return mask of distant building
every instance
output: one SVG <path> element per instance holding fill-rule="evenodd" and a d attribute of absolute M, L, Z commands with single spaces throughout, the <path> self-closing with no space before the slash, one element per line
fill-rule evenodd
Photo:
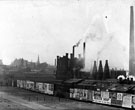
<path fill-rule="evenodd" d="M 26 68 L 28 65 L 28 61 L 23 59 L 24 58 L 19 58 L 21 59 L 16 59 L 9 65 L 11 66 L 23 68 Z"/>
<path fill-rule="evenodd" d="M 110 73 L 110 77 L 113 79 L 118 79 L 116 78 L 120 75 L 122 75 L 126 77 L 126 71 L 124 70 L 111 69 Z"/>
<path fill-rule="evenodd" d="M 22 58 L 18 59 L 16 59 L 11 63 L 10 68 L 11 66 L 10 70 L 15 71 L 28 72 L 32 72 L 41 73 L 39 72 L 50 74 L 54 74 L 56 69 L 56 67 L 48 64 L 46 62 L 40 63 L 39 57 L 38 55 L 38 59 L 37 62 L 31 62 L 33 61 L 29 62 L 29 61 Z"/>
<path fill-rule="evenodd" d="M 70 57 L 69 59 L 68 57 L 68 53 L 66 53 L 66 55 L 62 57 L 58 56 L 57 57 L 57 65 L 56 74 L 56 78 L 62 80 L 70 79 L 75 78 L 73 79 L 82 78 L 86 77 L 85 73 L 80 70 L 83 69 L 84 63 L 84 62 L 83 58 L 79 57 L 80 58 L 73 57 L 73 55 L 71 52 Z"/>

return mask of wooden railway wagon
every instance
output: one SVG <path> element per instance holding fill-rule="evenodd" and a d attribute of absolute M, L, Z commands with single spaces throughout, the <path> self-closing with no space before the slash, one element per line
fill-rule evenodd
<path fill-rule="evenodd" d="M 123 85 L 116 83 L 113 84 L 112 82 L 105 82 L 91 81 L 85 80 L 78 84 L 73 88 L 70 88 L 70 98 L 78 100 L 91 102 L 103 104 L 108 105 L 120 107 L 129 108 L 135 108 L 135 96 L 134 92 L 135 88 L 135 85 L 129 85 L 125 84 Z M 107 85 L 105 84 L 108 83 Z"/>
<path fill-rule="evenodd" d="M 34 90 L 34 82 L 32 81 L 26 81 L 26 89 L 30 90 Z"/>
<path fill-rule="evenodd" d="M 57 84 L 55 84 L 55 92 L 58 93 L 54 95 L 61 97 L 70 98 L 70 88 L 74 88 L 75 85 L 82 81 L 82 79 L 71 79 L 63 81 L 61 83 Z"/>
<path fill-rule="evenodd" d="M 35 81 L 29 80 L 17 80 L 17 87 L 18 87 L 46 94 L 50 95 L 54 95 L 60 97 L 68 98 L 77 100 L 82 101 L 97 103 L 102 104 L 114 106 L 128 108 L 135 108 L 135 85 L 121 84 L 109 82 L 101 81 L 89 80 L 75 79 L 71 79 L 69 80 L 64 81 L 60 80 L 54 80 L 50 82 L 46 81 L 41 81 L 33 80 Z"/>
<path fill-rule="evenodd" d="M 36 83 L 36 89 L 35 90 L 39 92 L 51 95 L 55 94 L 54 93 L 54 84 L 47 83 L 37 82 Z"/>
<path fill-rule="evenodd" d="M 54 94 L 54 84 L 40 82 L 36 82 L 28 80 L 17 80 L 17 87 L 29 90 L 33 91 L 47 94 L 52 95 Z"/>
<path fill-rule="evenodd" d="M 26 81 L 24 80 L 17 80 L 17 87 L 21 88 L 25 88 L 26 90 Z"/>
<path fill-rule="evenodd" d="M 47 94 L 52 95 L 54 95 L 54 89 L 55 79 L 55 75 L 53 74 L 47 74 L 39 73 L 35 73 L 29 72 L 31 73 L 24 73 L 26 72 L 19 74 L 15 74 L 14 76 L 14 80 L 13 78 L 14 82 L 16 79 L 17 84 L 17 87 L 30 90 L 33 91 Z M 15 86 L 16 86 L 16 85 L 12 85 Z"/>

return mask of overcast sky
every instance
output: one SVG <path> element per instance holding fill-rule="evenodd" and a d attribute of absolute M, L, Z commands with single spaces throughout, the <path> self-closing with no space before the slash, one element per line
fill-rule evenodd
<path fill-rule="evenodd" d="M 88 35 L 86 47 L 86 66 L 89 70 L 93 64 L 94 60 L 109 60 L 109 66 L 112 68 L 121 68 L 128 69 L 129 37 L 129 28 L 130 6 L 135 5 L 134 0 L 72 0 L 19 0 L 14 0 L 6 1 L 0 1 L 0 57 L 3 61 L 4 64 L 9 64 L 16 58 L 22 58 L 26 59 L 30 61 L 37 61 L 37 57 L 39 53 L 41 63 L 42 62 L 47 62 L 50 64 L 54 64 L 54 60 L 58 54 L 61 56 L 72 51 L 72 46 L 82 39 L 80 46 L 76 50 L 76 55 L 82 52 L 82 43 Z"/>

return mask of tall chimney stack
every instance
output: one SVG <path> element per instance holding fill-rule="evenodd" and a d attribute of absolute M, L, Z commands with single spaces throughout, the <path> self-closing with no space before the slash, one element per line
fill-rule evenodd
<path fill-rule="evenodd" d="M 135 56 L 134 43 L 134 13 L 133 6 L 131 6 L 130 9 L 130 37 L 129 41 L 130 39 L 129 46 L 130 44 L 129 49 L 129 73 L 130 75 L 134 75 L 135 77 L 135 65 L 134 67 L 135 63 L 134 65 L 135 60 Z"/>
<path fill-rule="evenodd" d="M 83 52 L 84 64 L 84 68 L 85 66 L 85 55 L 86 47 L 86 43 L 84 41 L 83 46 Z"/>
<path fill-rule="evenodd" d="M 55 59 L 55 68 L 57 65 L 57 59 Z"/>
<path fill-rule="evenodd" d="M 97 80 L 102 80 L 103 76 L 103 70 L 102 61 L 100 59 L 98 70 L 97 76 Z"/>
<path fill-rule="evenodd" d="M 103 76 L 103 80 L 108 79 L 110 78 L 110 74 L 109 69 L 108 60 L 106 60 L 105 63 L 104 71 Z"/>
<path fill-rule="evenodd" d="M 73 59 L 75 56 L 75 47 L 77 46 L 73 45 L 73 50 L 72 55 L 73 53 Z"/>
<path fill-rule="evenodd" d="M 94 63 L 92 74 L 93 79 L 96 79 L 97 71 L 97 65 L 95 60 Z"/>

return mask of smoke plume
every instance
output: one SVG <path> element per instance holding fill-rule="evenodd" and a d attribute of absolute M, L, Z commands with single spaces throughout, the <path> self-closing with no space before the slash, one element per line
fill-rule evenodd
<path fill-rule="evenodd" d="M 127 55 L 126 51 L 127 52 L 125 47 L 118 41 L 117 34 L 113 33 L 111 33 L 107 32 L 107 30 L 103 19 L 101 16 L 97 16 L 93 18 L 90 25 L 84 35 L 83 40 L 85 43 L 86 41 L 86 47 L 85 68 L 84 67 L 83 71 L 89 71 L 94 66 L 91 66 L 95 60 L 103 60 L 103 64 L 107 59 L 109 62 L 109 66 L 113 68 L 117 67 L 118 68 L 123 68 L 127 67 L 127 63 L 128 61 L 127 57 L 126 58 L 123 56 L 128 56 Z M 80 42 L 79 43 L 80 45 Z"/>
<path fill-rule="evenodd" d="M 107 47 L 113 39 L 113 36 L 108 36 L 107 42 L 106 40 L 102 47 L 97 53 L 97 58 L 98 60 L 101 54 L 104 50 L 104 49 L 108 48 Z"/>
<path fill-rule="evenodd" d="M 80 44 L 82 40 L 81 38 L 76 44 L 75 47 L 78 47 Z"/>

